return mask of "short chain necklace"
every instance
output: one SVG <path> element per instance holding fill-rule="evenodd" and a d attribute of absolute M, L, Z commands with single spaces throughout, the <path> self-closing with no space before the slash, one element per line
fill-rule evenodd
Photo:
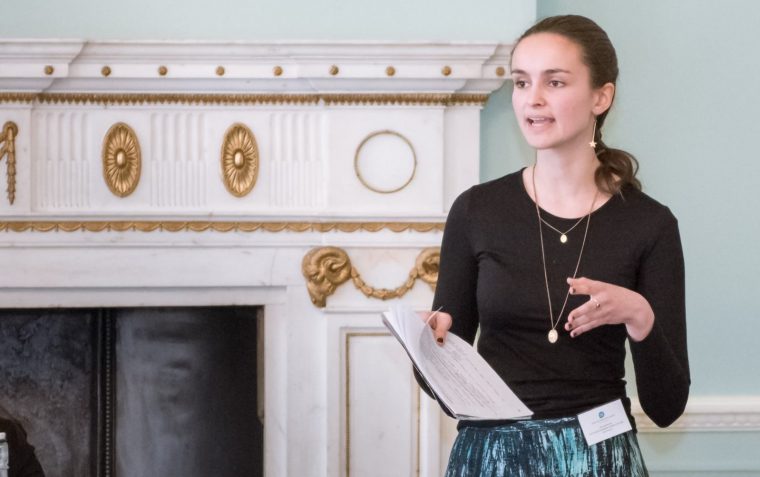
<path fill-rule="evenodd" d="M 586 217 L 585 216 L 580 218 L 577 222 L 564 232 L 558 229 L 553 226 L 543 218 L 540 218 L 541 222 L 556 232 L 560 234 L 560 242 L 564 245 L 568 240 L 567 234 L 568 234 L 580 224 Z"/>
<path fill-rule="evenodd" d="M 542 261 L 549 311 L 551 328 L 547 335 L 548 341 L 553 344 L 557 342 L 559 335 L 556 329 L 560 321 L 566 307 L 570 293 L 568 288 L 561 311 L 555 321 L 548 281 L 548 275 L 546 265 L 544 243 L 541 223 L 544 222 L 541 216 L 540 211 L 538 195 L 535 183 L 535 172 L 536 164 L 534 164 L 532 172 L 532 182 L 539 228 Z M 585 230 L 578 259 L 576 265 L 572 278 L 576 278 L 582 256 L 584 250 L 592 212 L 598 195 L 598 187 L 587 215 L 580 220 L 587 218 Z"/>

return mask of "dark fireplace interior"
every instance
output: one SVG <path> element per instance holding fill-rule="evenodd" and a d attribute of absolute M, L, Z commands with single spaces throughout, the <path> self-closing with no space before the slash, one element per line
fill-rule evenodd
<path fill-rule="evenodd" d="M 179 307 L 165 308 L 55 309 L 0 309 L 0 415 L 18 420 L 24 427 L 48 476 L 78 477 L 263 476 L 263 426 L 257 412 L 257 317 L 261 309 L 254 307 Z"/>

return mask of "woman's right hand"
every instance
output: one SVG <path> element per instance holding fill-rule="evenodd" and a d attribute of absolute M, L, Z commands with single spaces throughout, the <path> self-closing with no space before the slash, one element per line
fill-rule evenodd
<path fill-rule="evenodd" d="M 452 322 L 452 318 L 450 314 L 440 311 L 422 311 L 417 313 L 423 322 L 427 322 L 432 329 L 437 343 L 442 346 L 444 344 L 448 330 L 451 328 Z"/>

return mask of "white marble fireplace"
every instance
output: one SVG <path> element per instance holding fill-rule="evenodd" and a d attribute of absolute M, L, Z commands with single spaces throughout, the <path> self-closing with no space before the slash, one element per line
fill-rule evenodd
<path fill-rule="evenodd" d="M 0 265 L 0 308 L 262 305 L 263 335 L 258 362 L 263 390 L 265 476 L 439 476 L 442 446 L 448 439 L 437 406 L 419 392 L 402 349 L 383 328 L 379 314 L 395 298 L 419 308 L 429 307 L 437 271 L 437 250 L 447 209 L 458 193 L 478 181 L 480 111 L 489 94 L 505 81 L 509 46 L 483 43 L 202 43 L 108 42 L 1 40 L 0 45 Z"/>

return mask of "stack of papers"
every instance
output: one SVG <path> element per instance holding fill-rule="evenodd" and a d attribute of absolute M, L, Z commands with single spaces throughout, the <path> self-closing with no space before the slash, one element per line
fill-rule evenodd
<path fill-rule="evenodd" d="M 404 348 L 427 385 L 447 414 L 460 420 L 513 420 L 529 418 L 533 414 L 471 345 L 452 333 L 447 334 L 445 342 L 442 346 L 436 343 L 431 327 L 426 325 L 415 312 L 406 306 L 400 304 L 383 313 L 383 322 Z"/>

